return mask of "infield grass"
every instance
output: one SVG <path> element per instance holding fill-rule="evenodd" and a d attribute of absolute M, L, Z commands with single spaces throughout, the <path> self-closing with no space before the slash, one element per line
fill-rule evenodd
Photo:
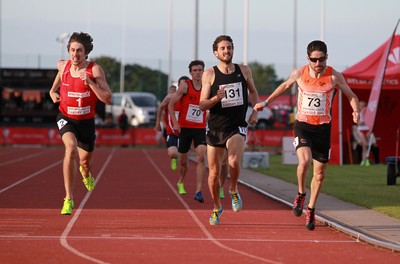
<path fill-rule="evenodd" d="M 400 179 L 398 176 L 396 185 L 387 185 L 386 169 L 387 170 L 386 164 L 378 164 L 366 167 L 358 165 L 328 165 L 327 173 L 322 192 L 340 199 L 344 201 L 375 210 L 375 211 L 400 219 Z M 296 171 L 297 165 L 282 165 L 282 155 L 273 154 L 269 156 L 269 168 L 255 170 L 261 173 L 290 182 L 297 184 Z M 307 187 L 310 187 L 310 183 L 312 176 L 312 168 L 311 166 L 307 180 Z"/>

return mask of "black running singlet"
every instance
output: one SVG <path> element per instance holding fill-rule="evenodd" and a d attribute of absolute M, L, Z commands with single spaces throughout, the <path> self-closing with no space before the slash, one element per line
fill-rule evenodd
<path fill-rule="evenodd" d="M 247 123 L 245 119 L 248 106 L 248 99 L 247 82 L 240 69 L 239 65 L 235 64 L 235 71 L 230 74 L 224 74 L 220 72 L 217 66 L 214 65 L 215 79 L 211 87 L 210 98 L 216 95 L 219 89 L 225 89 L 225 98 L 224 98 L 210 109 L 210 113 L 208 123 L 209 130 L 221 131 L 222 130 L 232 130 L 241 127 L 247 127 Z"/>

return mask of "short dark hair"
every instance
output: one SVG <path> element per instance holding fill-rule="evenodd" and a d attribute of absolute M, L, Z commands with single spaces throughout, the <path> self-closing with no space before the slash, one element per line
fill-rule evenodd
<path fill-rule="evenodd" d="M 213 50 L 213 51 L 217 51 L 218 47 L 218 44 L 223 41 L 227 41 L 231 43 L 233 49 L 234 47 L 233 41 L 231 37 L 227 35 L 221 35 L 217 37 L 214 42 L 212 46 Z"/>
<path fill-rule="evenodd" d="M 194 60 L 192 61 L 191 61 L 188 67 L 190 72 L 192 70 L 190 69 L 194 66 L 201 65 L 204 70 L 205 66 L 205 63 L 201 60 Z"/>
<path fill-rule="evenodd" d="M 320 51 L 324 53 L 326 56 L 327 52 L 327 46 L 323 41 L 317 40 L 313 40 L 307 47 L 307 53 L 309 57 L 313 51 Z"/>
<path fill-rule="evenodd" d="M 93 40 L 91 36 L 87 33 L 79 32 L 74 32 L 71 36 L 68 42 L 67 46 L 67 50 L 69 51 L 70 45 L 72 42 L 77 42 L 83 45 L 85 50 L 85 54 L 89 55 L 88 54 L 93 50 Z"/>
<path fill-rule="evenodd" d="M 178 81 L 178 86 L 179 84 L 182 80 L 186 80 L 184 81 L 189 80 L 189 77 L 187 76 L 181 76 Z"/>

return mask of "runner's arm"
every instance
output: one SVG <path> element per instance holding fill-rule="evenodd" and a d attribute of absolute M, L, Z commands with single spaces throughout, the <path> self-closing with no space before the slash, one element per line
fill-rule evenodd
<path fill-rule="evenodd" d="M 214 71 L 211 67 L 210 69 L 205 70 L 202 76 L 202 86 L 199 107 L 201 111 L 205 111 L 211 108 L 223 99 L 225 95 L 223 89 L 219 89 L 218 94 L 209 99 L 211 91 L 211 86 L 214 80 L 215 75 Z"/>
<path fill-rule="evenodd" d="M 360 107 L 358 98 L 354 92 L 351 89 L 346 82 L 343 76 L 340 72 L 338 72 L 335 70 L 333 70 L 333 84 L 339 88 L 339 89 L 346 95 L 353 110 L 352 116 L 353 114 L 353 122 L 357 124 L 359 122 L 360 116 Z"/>
<path fill-rule="evenodd" d="M 86 76 L 85 80 L 92 90 L 100 100 L 106 104 L 110 105 L 111 103 L 111 96 L 112 94 L 109 86 L 106 80 L 105 74 L 102 68 L 97 64 L 96 63 L 93 67 L 93 76 L 95 80 L 95 82 L 94 82 L 89 78 L 87 77 L 87 73 L 85 72 Z"/>
<path fill-rule="evenodd" d="M 258 111 L 262 111 L 262 109 L 270 104 L 277 98 L 283 94 L 290 89 L 297 80 L 299 78 L 300 78 L 301 73 L 300 69 L 294 69 L 291 74 L 289 78 L 278 86 L 275 90 L 265 101 L 257 103 L 254 107 L 254 109 Z"/>
<path fill-rule="evenodd" d="M 60 60 L 57 64 L 58 71 L 56 76 L 54 80 L 51 88 L 49 92 L 49 94 L 54 104 L 55 103 L 59 103 L 60 101 L 60 96 L 58 92 L 57 94 L 57 91 L 61 84 L 61 79 L 62 71 L 65 65 L 66 61 L 62 60 Z"/>

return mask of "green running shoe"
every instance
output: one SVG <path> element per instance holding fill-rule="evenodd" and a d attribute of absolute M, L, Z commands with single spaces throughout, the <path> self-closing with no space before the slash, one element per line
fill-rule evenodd
<path fill-rule="evenodd" d="M 183 183 L 177 183 L 178 193 L 182 195 L 185 194 L 186 194 L 186 193 Z"/>
<path fill-rule="evenodd" d="M 221 186 L 220 191 L 220 195 L 219 193 L 220 197 L 220 198 L 224 199 L 225 198 L 223 186 L 222 188 Z"/>
<path fill-rule="evenodd" d="M 366 160 L 364 160 L 359 164 L 362 166 L 370 166 L 370 162 L 367 158 Z"/>
<path fill-rule="evenodd" d="M 171 169 L 175 171 L 177 168 L 177 160 L 178 159 L 174 158 L 172 159 L 171 160 Z"/>
<path fill-rule="evenodd" d="M 83 180 L 82 180 L 84 184 L 88 191 L 90 191 L 94 189 L 95 185 L 95 181 L 90 172 L 89 171 L 89 176 L 87 177 L 84 176 L 82 172 L 83 169 L 81 165 L 79 169 L 82 176 L 83 176 Z"/>
<path fill-rule="evenodd" d="M 64 201 L 63 206 L 61 211 L 61 215 L 71 215 L 72 211 L 72 210 L 74 207 L 74 201 L 71 199 L 64 199 Z"/>

